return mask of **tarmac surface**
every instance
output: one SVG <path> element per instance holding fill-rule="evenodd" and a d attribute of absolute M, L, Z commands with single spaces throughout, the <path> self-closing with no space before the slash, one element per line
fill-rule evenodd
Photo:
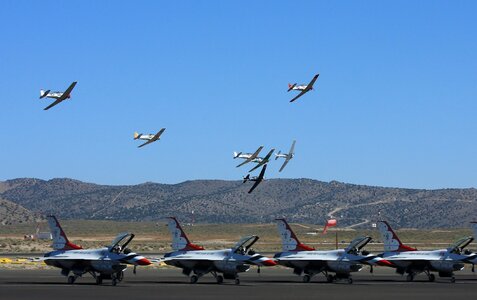
<path fill-rule="evenodd" d="M 99 287 L 89 275 L 77 279 L 76 283 L 72 285 L 66 284 L 66 277 L 61 276 L 59 270 L 12 270 L 0 269 L 0 299 L 5 300 L 26 299 L 30 300 L 53 299 L 113 299 L 117 300 L 152 299 L 313 299 L 410 299 L 475 299 L 477 292 L 477 275 L 467 270 L 456 274 L 456 283 L 450 283 L 450 279 L 437 277 L 436 282 L 428 282 L 426 275 L 419 275 L 414 282 L 406 282 L 405 278 L 388 269 L 379 268 L 371 275 L 368 270 L 353 274 L 353 284 L 349 284 L 345 281 L 334 283 L 325 283 L 323 275 L 318 275 L 309 283 L 303 283 L 301 277 L 292 274 L 290 269 L 275 268 L 263 269 L 259 275 L 255 269 L 240 275 L 241 285 L 235 285 L 232 280 L 224 280 L 224 284 L 218 285 L 211 275 L 204 276 L 195 284 L 190 284 L 188 278 L 180 273 L 180 269 L 139 269 L 135 276 L 131 270 L 127 270 L 123 281 L 116 286 L 112 286 L 110 280 L 106 280 Z"/>

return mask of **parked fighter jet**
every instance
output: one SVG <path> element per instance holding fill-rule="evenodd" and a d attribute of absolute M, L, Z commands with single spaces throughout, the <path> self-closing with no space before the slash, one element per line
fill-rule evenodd
<path fill-rule="evenodd" d="M 313 90 L 313 86 L 315 82 L 319 76 L 319 74 L 316 74 L 307 86 L 303 84 L 301 85 L 297 85 L 297 83 L 293 84 L 288 84 L 289 90 L 288 88 L 288 92 L 292 90 L 296 90 L 300 91 L 300 93 L 292 99 L 291 98 L 290 102 L 293 102 L 303 95 L 311 90 Z"/>
<path fill-rule="evenodd" d="M 280 173 L 294 156 L 294 150 L 296 141 L 295 139 L 292 143 L 290 150 L 288 153 L 283 153 L 282 155 L 281 151 L 277 152 L 279 153 L 275 155 L 275 160 L 277 160 L 279 158 L 285 158 L 285 161 L 279 170 Z"/>
<path fill-rule="evenodd" d="M 234 159 L 238 158 L 245 159 L 245 161 L 235 167 L 239 167 L 253 161 L 257 159 L 260 152 L 263 148 L 263 146 L 260 146 L 254 153 L 250 153 L 234 152 Z"/>
<path fill-rule="evenodd" d="M 189 276 L 191 283 L 196 283 L 200 277 L 210 272 L 219 284 L 225 279 L 234 279 L 236 284 L 240 284 L 238 273 L 249 271 L 250 265 L 265 266 L 272 266 L 276 265 L 273 259 L 257 254 L 251 247 L 259 238 L 256 236 L 250 236 L 242 238 L 235 246 L 230 249 L 218 250 L 207 250 L 190 242 L 176 218 L 170 217 L 168 221 L 168 227 L 173 239 L 172 247 L 174 251 L 165 255 L 163 262 L 169 265 L 181 268 L 184 275 Z"/>
<path fill-rule="evenodd" d="M 73 284 L 77 278 L 86 273 L 91 274 L 96 280 L 96 284 L 101 284 L 104 279 L 112 279 L 112 285 L 116 285 L 118 282 L 122 281 L 127 264 L 134 265 L 134 272 L 137 265 L 148 265 L 152 263 L 144 257 L 132 252 L 126 247 L 134 237 L 134 234 L 128 233 L 121 233 L 115 238 L 110 246 L 98 249 L 89 249 L 85 250 L 81 247 L 70 242 L 64 232 L 55 216 L 49 216 L 47 217 L 53 238 L 53 242 L 52 246 L 54 251 L 45 254 L 43 260 L 48 265 L 56 267 L 61 269 L 61 274 L 68 277 L 68 283 Z M 71 272 L 73 274 L 68 276 Z"/>
<path fill-rule="evenodd" d="M 303 282 L 309 282 L 313 276 L 320 273 L 324 274 L 328 282 L 332 282 L 339 279 L 346 279 L 350 285 L 353 281 L 351 276 L 351 272 L 357 272 L 361 270 L 364 265 L 371 265 L 371 269 L 373 265 L 392 266 L 391 263 L 375 255 L 372 255 L 361 249 L 372 240 L 370 236 L 359 237 L 352 241 L 346 249 L 341 249 L 326 251 L 319 251 L 309 246 L 302 244 L 297 237 L 288 224 L 285 219 L 277 219 L 278 230 L 281 237 L 283 252 L 277 253 L 274 257 L 279 264 L 293 269 L 293 272 L 297 275 L 304 273 Z M 330 274 L 332 271 L 335 275 Z"/>
<path fill-rule="evenodd" d="M 265 157 L 261 158 L 262 157 L 257 157 L 257 159 L 253 161 L 257 163 L 256 167 L 255 165 L 250 171 L 249 169 L 249 173 L 252 172 L 260 167 L 265 165 L 269 162 L 272 155 L 275 150 L 276 149 L 271 149 L 267 154 Z"/>
<path fill-rule="evenodd" d="M 248 175 L 243 178 L 243 183 L 247 182 L 248 181 L 253 181 L 255 182 L 251 189 L 247 192 L 250 194 L 265 178 L 264 177 L 267 165 L 265 164 L 262 169 L 258 177 L 250 177 L 250 174 L 246 174 Z"/>
<path fill-rule="evenodd" d="M 468 263 L 477 257 L 477 255 L 462 255 L 462 250 L 473 241 L 473 237 L 466 237 L 459 240 L 453 245 L 446 249 L 427 251 L 419 251 L 416 249 L 402 244 L 398 237 L 389 224 L 385 221 L 379 221 L 378 226 L 384 245 L 384 252 L 380 256 L 396 266 L 396 272 L 402 275 L 407 273 L 407 281 L 413 281 L 416 275 L 420 273 L 425 273 L 428 277 L 429 281 L 435 281 L 435 275 L 430 272 L 438 272 L 439 277 L 451 277 L 451 282 L 455 282 L 454 271 L 461 271 L 464 267 L 464 263 Z"/>
<path fill-rule="evenodd" d="M 78 82 L 73 82 L 67 89 L 65 92 L 51 92 L 51 90 L 48 90 L 44 91 L 43 88 L 40 92 L 40 99 L 47 98 L 51 98 L 55 99 L 55 101 L 43 110 L 47 110 L 65 100 L 71 98 L 71 93 L 77 83 Z"/>
<path fill-rule="evenodd" d="M 146 145 L 156 141 L 160 139 L 160 137 L 163 133 L 165 130 L 165 128 L 161 128 L 160 131 L 155 134 L 140 134 L 136 132 L 134 134 L 134 139 L 136 140 L 140 139 L 141 140 L 146 140 L 148 141 L 138 146 L 138 148 L 142 147 Z"/>

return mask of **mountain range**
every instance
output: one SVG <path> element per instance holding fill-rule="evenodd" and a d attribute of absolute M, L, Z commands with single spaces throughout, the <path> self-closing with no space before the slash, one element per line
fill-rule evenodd
<path fill-rule="evenodd" d="M 356 228 L 369 226 L 378 219 L 386 219 L 398 227 L 425 228 L 468 227 L 468 222 L 477 220 L 477 188 L 459 189 L 444 189 L 430 190 L 378 187 L 350 184 L 333 181 L 329 182 L 307 179 L 273 179 L 265 181 L 251 194 L 246 193 L 251 186 L 240 181 L 206 180 L 196 180 L 173 184 L 146 183 L 135 185 L 102 185 L 65 178 L 46 180 L 30 178 L 20 178 L 0 182 L 0 224 L 12 224 L 18 222 L 31 222 L 47 214 L 54 214 L 63 219 L 104 219 L 138 221 L 158 220 L 168 216 L 176 216 L 185 221 L 212 223 L 259 223 L 270 222 L 279 217 L 286 217 L 289 221 L 313 224 L 323 224 L 327 218 L 338 218 L 340 226 Z"/>

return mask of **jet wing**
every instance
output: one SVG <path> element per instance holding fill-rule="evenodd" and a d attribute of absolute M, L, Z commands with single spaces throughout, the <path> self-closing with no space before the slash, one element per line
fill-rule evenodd
<path fill-rule="evenodd" d="M 275 149 L 271 149 L 267 155 L 254 167 L 249 171 L 249 173 L 252 172 L 261 166 L 264 165 L 269 162 L 269 160 Z"/>
<path fill-rule="evenodd" d="M 158 140 L 165 130 L 165 128 L 161 128 L 163 129 L 159 129 L 161 130 L 155 135 L 154 136 L 151 140 L 151 141 L 155 141 Z"/>
<path fill-rule="evenodd" d="M 73 82 L 62 95 L 59 99 L 63 100 L 67 99 L 70 94 L 74 88 L 77 83 L 78 82 Z"/>
<path fill-rule="evenodd" d="M 153 139 L 149 140 L 146 142 L 138 146 L 138 148 L 142 147 L 151 143 L 155 141 L 156 140 L 151 140 Z"/>
<path fill-rule="evenodd" d="M 250 194 L 263 180 L 267 165 L 268 164 L 265 164 L 262 169 L 258 177 L 255 181 L 254 185 L 252 187 L 248 192 Z"/>
<path fill-rule="evenodd" d="M 58 99 L 54 102 L 50 104 L 50 105 L 43 109 L 46 110 L 47 110 L 54 106 L 55 106 L 64 100 L 65 99 L 60 98 Z"/>
<path fill-rule="evenodd" d="M 257 158 L 260 152 L 263 148 L 263 146 L 260 146 L 250 157 L 240 164 L 235 167 L 239 167 L 250 162 L 256 158 Z"/>

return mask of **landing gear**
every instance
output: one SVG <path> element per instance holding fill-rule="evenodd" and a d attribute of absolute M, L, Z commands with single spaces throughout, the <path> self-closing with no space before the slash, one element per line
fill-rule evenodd
<path fill-rule="evenodd" d="M 97 285 L 101 285 L 103 281 L 102 275 L 98 275 L 97 277 L 96 275 L 96 283 Z"/>
<path fill-rule="evenodd" d="M 196 275 L 192 275 L 190 278 L 190 283 L 193 284 L 197 283 L 198 280 L 198 276 Z"/>
<path fill-rule="evenodd" d="M 218 284 L 222 284 L 224 279 L 223 276 L 219 275 L 217 275 L 216 278 L 216 280 Z"/>
<path fill-rule="evenodd" d="M 238 285 L 240 285 L 240 279 L 238 278 L 235 279 L 235 284 Z"/>
<path fill-rule="evenodd" d="M 430 282 L 434 282 L 435 280 L 435 275 L 433 274 L 428 274 L 429 283 Z"/>
<path fill-rule="evenodd" d="M 410 282 L 414 280 L 414 274 L 413 273 L 409 273 L 406 278 L 407 281 Z"/>
<path fill-rule="evenodd" d="M 350 276 L 347 280 L 349 284 L 352 284 L 353 282 L 353 280 Z"/>
<path fill-rule="evenodd" d="M 70 275 L 68 278 L 68 284 L 74 284 L 75 280 L 76 280 L 76 276 Z"/>
<path fill-rule="evenodd" d="M 308 275 L 304 275 L 303 278 L 303 282 L 305 283 L 309 283 L 311 279 L 311 276 L 307 274 Z"/>
<path fill-rule="evenodd" d="M 452 276 L 450 281 L 452 282 L 450 283 L 455 283 L 456 281 L 455 276 Z"/>
<path fill-rule="evenodd" d="M 119 271 L 119 272 L 111 274 L 112 284 L 114 286 L 115 286 L 120 282 L 121 282 L 124 277 L 124 273 L 123 271 Z"/>
<path fill-rule="evenodd" d="M 332 283 L 334 280 L 334 276 L 330 274 L 329 273 L 326 277 L 328 283 Z"/>

